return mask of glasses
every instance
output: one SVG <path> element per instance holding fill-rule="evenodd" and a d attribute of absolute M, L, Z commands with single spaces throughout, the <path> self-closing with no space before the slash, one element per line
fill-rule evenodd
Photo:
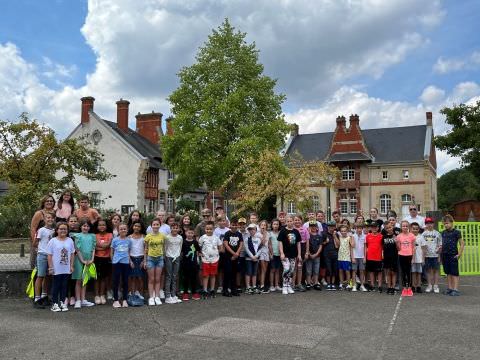
<path fill-rule="evenodd" d="M 201 216 L 206 217 L 211 216 L 208 214 L 204 214 Z"/>
<path fill-rule="evenodd" d="M 418 209 L 414 208 L 411 208 L 408 210 L 412 211 L 416 211 Z"/>
<path fill-rule="evenodd" d="M 45 203 L 54 203 L 54 200 L 46 200 Z"/>

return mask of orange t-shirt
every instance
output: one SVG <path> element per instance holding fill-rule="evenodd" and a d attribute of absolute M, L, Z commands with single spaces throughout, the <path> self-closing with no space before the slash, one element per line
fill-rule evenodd
<path fill-rule="evenodd" d="M 399 233 L 396 238 L 399 244 L 400 244 L 400 248 L 398 252 L 399 255 L 404 256 L 413 256 L 415 240 L 416 240 L 416 236 L 412 233 L 405 234 L 403 233 Z"/>
<path fill-rule="evenodd" d="M 95 223 L 99 216 L 99 214 L 97 210 L 92 208 L 90 208 L 85 211 L 81 209 L 77 209 L 75 213 L 75 214 L 80 222 L 83 219 L 87 219 L 91 224 Z"/>
<path fill-rule="evenodd" d="M 97 235 L 96 233 L 96 240 L 97 246 L 100 245 L 106 245 L 106 244 L 110 245 L 113 237 L 112 233 L 108 233 L 102 234 L 98 233 Z M 110 257 L 110 247 L 100 250 L 96 249 L 95 252 L 95 256 L 98 257 Z"/>

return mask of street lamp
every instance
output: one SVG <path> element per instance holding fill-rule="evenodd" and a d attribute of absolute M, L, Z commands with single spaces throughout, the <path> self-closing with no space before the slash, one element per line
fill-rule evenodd
<path fill-rule="evenodd" d="M 326 186 L 327 194 L 327 221 L 331 221 L 331 217 L 332 213 L 331 208 L 331 197 L 330 190 L 334 177 L 330 174 L 329 176 L 328 174 L 326 178 L 327 182 L 327 188 Z"/>

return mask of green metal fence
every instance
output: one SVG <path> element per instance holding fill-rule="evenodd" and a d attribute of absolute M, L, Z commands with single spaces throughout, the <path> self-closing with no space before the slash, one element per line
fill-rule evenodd
<path fill-rule="evenodd" d="M 459 270 L 461 275 L 480 275 L 480 222 L 455 222 L 455 226 L 462 234 L 465 244 L 465 248 L 462 256 L 459 262 Z M 440 232 L 444 230 L 443 223 L 439 223 L 439 230 Z"/>

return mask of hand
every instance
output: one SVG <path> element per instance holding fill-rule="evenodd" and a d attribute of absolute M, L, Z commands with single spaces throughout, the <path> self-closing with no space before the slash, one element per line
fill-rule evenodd
<path fill-rule="evenodd" d="M 461 254 L 457 254 L 455 257 L 457 260 L 461 258 L 459 257 L 463 256 Z"/>
<path fill-rule="evenodd" d="M 72 274 L 74 269 L 72 265 L 70 268 L 70 274 Z M 53 273 L 53 270 L 52 271 Z"/>
<path fill-rule="evenodd" d="M 54 269 L 53 268 L 49 268 L 48 271 L 49 274 L 52 275 L 54 274 Z M 72 270 L 71 271 L 72 273 Z"/>
<path fill-rule="evenodd" d="M 237 255 L 232 255 L 232 258 L 230 259 L 235 260 L 237 259 Z"/>
<path fill-rule="evenodd" d="M 354 258 L 352 258 L 352 264 L 355 264 L 356 263 L 356 259 Z"/>
<path fill-rule="evenodd" d="M 280 259 L 283 261 L 285 259 L 285 255 L 283 254 L 284 253 L 280 254 Z"/>
<path fill-rule="evenodd" d="M 147 263 L 145 262 L 141 264 L 144 264 L 141 266 L 145 269 L 143 270 L 147 270 Z"/>
<path fill-rule="evenodd" d="M 131 260 L 130 262 L 130 266 L 133 270 L 134 266 L 134 264 Z"/>

